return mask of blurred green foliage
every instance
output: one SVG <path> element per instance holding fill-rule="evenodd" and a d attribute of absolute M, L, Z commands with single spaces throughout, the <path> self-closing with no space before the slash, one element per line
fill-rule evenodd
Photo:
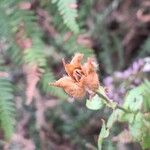
<path fill-rule="evenodd" d="M 15 120 L 15 108 L 18 112 L 18 97 L 21 97 L 22 106 L 23 110 L 29 112 L 32 117 L 28 126 L 29 128 L 28 134 L 36 144 L 36 148 L 39 150 L 42 144 L 40 142 L 39 131 L 36 127 L 35 103 L 33 102 L 31 106 L 25 106 L 25 101 L 28 97 L 27 90 L 33 85 L 33 89 L 38 91 L 42 97 L 43 104 L 45 98 L 50 99 L 57 98 L 62 100 L 58 106 L 45 112 L 47 118 L 47 122 L 51 122 L 58 133 L 71 141 L 73 145 L 77 145 L 78 148 L 84 149 L 88 149 L 87 143 L 93 148 L 97 140 L 94 141 L 93 134 L 98 136 L 99 129 L 95 129 L 87 139 L 85 133 L 83 136 L 79 133 L 85 125 L 89 123 L 91 118 L 95 118 L 95 116 L 104 117 L 104 118 L 109 114 L 101 112 L 101 115 L 84 108 L 83 102 L 75 104 L 71 104 L 65 101 L 68 97 L 61 89 L 49 86 L 48 83 L 55 81 L 58 77 L 63 75 L 62 65 L 61 60 L 71 58 L 74 53 L 79 52 L 83 53 L 87 57 L 94 55 L 97 59 L 99 65 L 101 81 L 106 74 L 110 75 L 117 70 L 122 70 L 128 66 L 135 58 L 148 56 L 150 53 L 150 39 L 148 36 L 147 32 L 137 35 L 132 35 L 133 37 L 125 46 L 123 43 L 130 33 L 132 33 L 130 29 L 139 27 L 147 31 L 148 27 L 147 23 L 144 23 L 137 20 L 135 24 L 130 21 L 130 14 L 135 16 L 134 12 L 143 7 L 142 2 L 139 1 L 131 3 L 131 7 L 129 7 L 129 14 L 124 10 L 123 6 L 126 6 L 126 2 L 121 0 L 100 0 L 96 1 L 90 0 L 55 0 L 51 1 L 47 0 L 27 0 L 23 1 L 17 0 L 1 0 L 0 3 L 0 126 L 2 130 L 2 134 L 0 131 L 0 137 L 8 139 L 10 138 L 15 130 L 14 128 Z M 105 149 L 114 149 L 115 145 L 111 142 L 104 142 Z M 145 93 L 144 95 L 144 99 L 148 98 L 147 92 L 148 90 L 143 83 L 142 88 Z M 144 110 L 149 111 L 149 103 L 147 99 L 143 104 L 144 106 Z M 31 71 L 25 72 L 24 69 L 25 65 L 31 67 Z M 36 92 L 32 92 L 32 99 L 37 99 Z M 133 44 L 138 45 L 135 49 L 128 47 Z M 134 129 L 136 130 L 135 124 L 130 127 L 134 134 Z M 36 66 L 36 70 L 33 74 L 32 66 Z M 121 23 L 121 18 L 129 18 Z M 134 41 L 134 37 L 139 37 L 140 40 Z M 147 120 L 143 120 L 142 124 L 147 124 Z M 146 142 L 147 134 L 143 137 Z M 19 112 L 16 117 L 17 120 L 20 113 Z M 144 143 L 145 148 L 146 147 L 148 142 Z M 64 118 L 59 114 L 64 114 Z M 119 12 L 120 16 L 115 15 Z M 104 124 L 101 128 L 105 129 Z M 139 108 L 141 103 L 138 104 Z M 96 100 L 96 106 L 98 105 Z M 34 81 L 35 78 L 37 82 Z"/>
<path fill-rule="evenodd" d="M 113 109 L 113 111 L 111 115 L 109 117 L 106 124 L 104 120 L 102 120 L 102 126 L 100 134 L 99 133 L 98 146 L 99 150 L 103 149 L 102 148 L 103 140 L 109 136 L 110 132 L 111 129 L 114 123 L 118 121 L 119 122 L 127 122 L 129 126 L 129 130 L 132 137 L 133 137 L 133 141 L 139 142 L 144 150 L 150 148 L 149 139 L 150 139 L 149 132 L 150 128 L 149 111 L 150 111 L 149 106 L 149 100 L 148 95 L 150 95 L 150 90 L 149 92 L 150 85 L 150 81 L 146 80 L 144 83 L 137 87 L 129 91 L 129 92 L 125 98 L 124 103 L 121 108 L 116 105 Z M 111 101 L 107 101 L 106 105 L 107 107 L 107 103 L 111 104 Z M 94 110 L 95 106 L 92 105 L 91 106 Z M 98 100 L 103 102 L 102 99 L 98 98 L 100 99 Z M 126 138 L 128 137 L 123 137 Z"/>

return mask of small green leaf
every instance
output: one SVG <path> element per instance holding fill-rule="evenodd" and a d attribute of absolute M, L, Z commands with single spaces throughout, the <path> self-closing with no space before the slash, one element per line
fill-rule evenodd
<path fill-rule="evenodd" d="M 104 120 L 102 120 L 102 126 L 98 139 L 98 150 L 101 150 L 102 148 L 103 139 L 108 137 L 109 135 L 109 129 L 106 128 L 106 125 Z"/>
<path fill-rule="evenodd" d="M 135 112 L 141 109 L 143 103 L 143 99 L 142 92 L 140 87 L 139 87 L 132 89 L 128 94 L 125 99 L 125 102 L 123 106 L 125 106 L 123 107 L 131 111 Z"/>
<path fill-rule="evenodd" d="M 122 111 L 118 109 L 116 109 L 116 111 L 115 109 L 109 117 L 107 123 L 106 127 L 107 126 L 108 129 L 109 127 L 109 130 L 118 119 L 121 114 L 122 116 Z"/>
<path fill-rule="evenodd" d="M 150 89 L 149 91 L 150 87 L 150 81 L 149 80 L 145 80 L 143 84 L 140 86 L 141 88 L 144 99 L 143 104 L 144 109 L 146 112 L 150 111 L 150 99 L 149 101 Z"/>
<path fill-rule="evenodd" d="M 103 103 L 101 99 L 98 95 L 96 95 L 90 100 L 87 99 L 86 103 L 86 107 L 92 110 L 98 110 L 102 108 L 104 104 Z"/>
<path fill-rule="evenodd" d="M 129 126 L 130 131 L 135 140 L 141 141 L 142 137 L 142 133 L 143 135 L 142 130 L 144 126 L 143 123 L 143 114 L 142 113 L 138 113 L 135 117 L 134 121 L 132 122 L 134 123 L 130 123 Z"/>

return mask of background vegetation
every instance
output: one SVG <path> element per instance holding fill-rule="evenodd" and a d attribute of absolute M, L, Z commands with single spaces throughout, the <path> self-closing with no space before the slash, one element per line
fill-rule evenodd
<path fill-rule="evenodd" d="M 85 58 L 94 55 L 97 60 L 101 85 L 108 87 L 110 90 L 110 97 L 116 100 L 119 104 L 123 104 L 123 98 L 128 91 L 140 85 L 144 82 L 146 86 L 145 90 L 147 95 L 144 109 L 149 118 L 150 105 L 148 100 L 150 96 L 149 90 L 149 85 L 150 57 L 148 57 L 150 53 L 150 2 L 146 0 L 88 0 L 11 0 L 1 0 L 0 3 L 0 149 L 21 150 L 76 150 L 95 149 L 97 146 L 97 140 L 102 124 L 101 119 L 107 119 L 110 114 L 110 109 L 103 109 L 99 111 L 92 111 L 87 109 L 85 105 L 85 100 L 79 101 L 75 101 L 67 96 L 61 89 L 48 86 L 48 83 L 56 80 L 65 74 L 61 61 L 63 57 L 68 62 L 71 58 L 77 51 L 83 53 Z M 142 150 L 141 146 L 133 141 L 128 134 L 120 134 L 122 130 L 128 129 L 127 123 L 116 123 L 111 132 L 111 136 L 104 141 L 103 150 L 131 150 Z M 146 141 L 150 141 L 148 136 Z"/>

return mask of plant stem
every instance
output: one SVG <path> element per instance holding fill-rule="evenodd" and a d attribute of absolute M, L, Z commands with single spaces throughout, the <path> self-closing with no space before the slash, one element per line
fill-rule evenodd
<path fill-rule="evenodd" d="M 102 94 L 98 91 L 95 93 L 107 103 L 105 104 L 109 104 L 109 106 L 113 106 L 110 108 L 114 109 L 113 105 L 114 106 L 115 104 L 115 108 L 119 109 L 125 112 L 126 113 L 132 113 L 130 111 L 120 106 L 116 103 L 112 101 L 108 98 Z"/>
<path fill-rule="evenodd" d="M 132 113 L 130 111 L 122 107 L 117 104 L 116 107 L 117 108 L 127 113 Z"/>

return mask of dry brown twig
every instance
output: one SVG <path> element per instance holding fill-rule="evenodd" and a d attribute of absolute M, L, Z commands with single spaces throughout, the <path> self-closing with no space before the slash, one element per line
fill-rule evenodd
<path fill-rule="evenodd" d="M 36 66 L 38 65 L 31 65 L 27 64 L 29 65 L 24 65 L 23 69 L 25 74 L 26 74 L 26 80 L 27 84 L 26 93 L 27 99 L 26 103 L 27 105 L 31 104 L 32 101 L 35 94 L 35 93 L 36 86 L 39 80 L 41 75 L 41 70 Z"/>
<path fill-rule="evenodd" d="M 50 15 L 49 16 L 48 12 L 40 8 L 37 9 L 37 14 L 39 18 L 39 23 L 45 32 L 49 34 L 50 36 L 54 37 L 58 35 L 57 31 L 56 30 L 52 24 L 52 20 L 51 22 L 52 19 Z"/>
<path fill-rule="evenodd" d="M 56 100 L 48 100 L 42 99 L 42 98 L 38 90 L 36 88 L 35 91 L 35 96 L 34 94 L 35 99 L 36 115 L 36 124 L 38 131 L 39 129 L 39 134 L 41 141 L 40 139 L 42 150 L 48 150 L 46 149 L 47 141 L 46 143 L 47 135 L 45 134 L 50 134 L 55 135 L 55 134 L 51 125 L 46 123 L 44 112 L 47 110 L 45 109 L 56 107 L 54 106 L 58 105 L 58 101 Z"/>
<path fill-rule="evenodd" d="M 10 143 L 5 144 L 4 149 L 5 150 L 10 150 L 10 147 L 11 143 L 15 144 L 16 147 L 20 147 L 21 150 L 35 150 L 35 146 L 31 139 L 27 139 L 22 136 L 23 135 L 18 134 L 14 134 L 12 138 Z"/>
<path fill-rule="evenodd" d="M 18 28 L 18 31 L 15 36 L 16 43 L 23 51 L 32 47 L 32 39 L 26 36 L 25 26 L 23 22 L 21 23 L 20 24 Z"/>

